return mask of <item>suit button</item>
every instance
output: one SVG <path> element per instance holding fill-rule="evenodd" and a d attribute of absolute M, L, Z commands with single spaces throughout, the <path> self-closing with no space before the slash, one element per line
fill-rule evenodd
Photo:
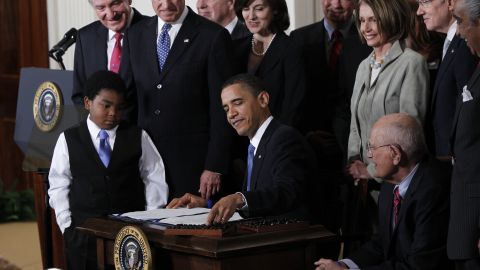
<path fill-rule="evenodd" d="M 158 109 L 154 111 L 155 116 L 156 115 L 158 115 L 162 112 Z"/>
<path fill-rule="evenodd" d="M 159 90 L 162 88 L 162 84 L 158 84 L 157 87 L 158 91 Z"/>
<path fill-rule="evenodd" d="M 110 180 L 110 177 L 109 176 L 105 176 L 105 180 L 108 181 Z"/>

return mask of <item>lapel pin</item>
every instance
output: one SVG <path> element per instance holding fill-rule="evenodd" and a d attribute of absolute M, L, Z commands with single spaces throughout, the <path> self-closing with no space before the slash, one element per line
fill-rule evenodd
<path fill-rule="evenodd" d="M 188 39 L 184 39 L 184 43 L 189 43 L 189 39 L 187 38 Z"/>
<path fill-rule="evenodd" d="M 257 157 L 260 159 L 263 157 L 260 155 Z"/>
<path fill-rule="evenodd" d="M 454 53 L 456 51 L 453 49 L 452 48 L 451 53 Z"/>

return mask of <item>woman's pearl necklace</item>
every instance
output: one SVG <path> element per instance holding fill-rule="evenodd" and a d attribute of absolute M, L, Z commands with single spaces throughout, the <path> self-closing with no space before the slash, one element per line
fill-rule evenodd
<path fill-rule="evenodd" d="M 255 51 L 255 46 L 257 43 L 257 42 L 253 36 L 252 39 L 252 53 L 255 55 L 260 56 L 264 56 L 271 44 L 276 35 L 277 34 L 274 34 L 271 39 L 269 43 L 267 45 L 262 52 L 259 52 Z"/>

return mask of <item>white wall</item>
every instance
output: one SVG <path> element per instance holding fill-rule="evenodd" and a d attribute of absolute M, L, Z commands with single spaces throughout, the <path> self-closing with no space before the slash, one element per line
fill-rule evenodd
<path fill-rule="evenodd" d="M 70 28 L 74 27 L 78 29 L 96 20 L 96 15 L 87 0 L 47 0 L 49 49 L 55 45 Z M 289 31 L 319 20 L 322 16 L 319 4 L 319 0 L 286 0 L 288 7 L 290 16 L 291 24 Z M 153 16 L 154 14 L 150 0 L 133 0 L 132 5 L 145 15 Z M 73 62 L 74 46 L 72 46 L 63 57 L 66 69 L 73 69 Z M 197 0 L 185 0 L 186 4 L 196 11 L 195 4 Z M 51 60 L 50 65 L 51 69 L 59 69 L 58 65 L 55 61 Z"/>

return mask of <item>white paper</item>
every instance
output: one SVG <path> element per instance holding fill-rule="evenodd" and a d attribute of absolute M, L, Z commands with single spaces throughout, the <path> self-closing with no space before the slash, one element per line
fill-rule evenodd
<path fill-rule="evenodd" d="M 175 209 L 157 209 L 145 211 L 140 211 L 124 213 L 119 216 L 126 217 L 139 220 L 159 222 L 161 223 L 175 225 L 180 224 L 199 225 L 206 224 L 207 219 L 210 209 L 206 208 L 179 208 Z M 238 213 L 234 213 L 234 214 L 229 221 L 241 220 L 242 218 Z"/>
<path fill-rule="evenodd" d="M 184 224 L 193 225 L 202 225 L 206 224 L 208 213 L 203 213 L 205 214 L 201 214 L 189 216 L 173 217 L 164 219 L 159 222 L 172 225 Z M 238 213 L 234 213 L 234 215 L 228 220 L 230 221 L 234 221 L 243 219 Z"/>
<path fill-rule="evenodd" d="M 119 216 L 126 217 L 141 220 L 158 220 L 167 218 L 183 216 L 194 215 L 205 213 L 209 213 L 210 209 L 206 208 L 179 208 L 175 209 L 157 209 L 145 211 L 139 211 L 124 213 Z"/>

